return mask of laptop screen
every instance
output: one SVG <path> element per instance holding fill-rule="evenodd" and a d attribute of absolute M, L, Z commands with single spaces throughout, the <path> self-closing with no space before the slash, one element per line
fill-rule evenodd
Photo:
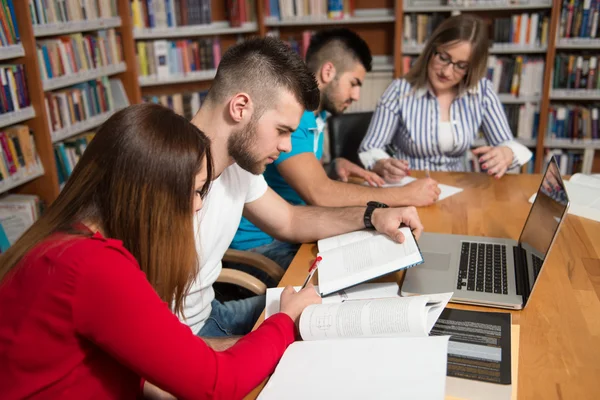
<path fill-rule="evenodd" d="M 560 175 L 559 168 L 553 156 L 547 167 L 541 184 L 539 188 L 519 240 L 521 248 L 525 250 L 527 261 L 527 275 L 530 289 L 532 289 L 541 269 L 542 265 L 560 225 L 562 219 L 568 208 L 568 199 L 564 184 Z"/>

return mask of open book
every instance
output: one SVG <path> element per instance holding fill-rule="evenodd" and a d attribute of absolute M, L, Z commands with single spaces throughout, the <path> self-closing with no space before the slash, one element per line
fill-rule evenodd
<path fill-rule="evenodd" d="M 366 230 L 348 233 L 324 239 L 318 241 L 319 254 L 322 258 L 318 268 L 319 293 L 323 296 L 390 273 L 422 263 L 423 258 L 410 228 L 400 228 L 406 240 L 401 244 L 394 241 L 386 235 L 373 231 Z"/>
<path fill-rule="evenodd" d="M 588 175 L 577 173 L 572 176 L 570 180 L 564 182 L 565 186 L 570 202 L 568 213 L 600 222 L 600 176 L 596 175 Z M 537 194 L 530 196 L 529 202 L 532 204 Z"/>
<path fill-rule="evenodd" d="M 397 399 L 443 399 L 445 390 L 448 336 L 426 337 L 451 297 L 452 293 L 407 297 L 397 297 L 398 288 L 395 284 L 365 284 L 348 291 L 347 296 L 337 296 L 326 303 L 307 307 L 300 318 L 300 333 L 304 341 L 293 343 L 286 351 L 269 381 L 261 393 L 259 399 Z M 267 309 L 269 309 L 269 298 L 274 299 L 279 297 L 282 287 L 267 291 Z M 384 293 L 396 293 L 395 297 L 356 299 L 362 296 L 376 296 Z"/>

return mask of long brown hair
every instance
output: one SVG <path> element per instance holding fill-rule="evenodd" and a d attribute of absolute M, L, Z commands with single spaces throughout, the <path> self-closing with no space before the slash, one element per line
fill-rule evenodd
<path fill-rule="evenodd" d="M 471 43 L 471 58 L 469 61 L 469 67 L 467 72 L 459 84 L 459 93 L 472 88 L 476 86 L 480 79 L 484 77 L 486 72 L 489 46 L 488 39 L 487 28 L 483 20 L 476 16 L 468 14 L 462 14 L 444 20 L 434 31 L 431 37 L 427 42 L 423 50 L 409 71 L 405 74 L 404 78 L 416 89 L 426 87 L 428 83 L 428 66 L 430 61 L 439 47 L 446 45 L 465 41 Z"/>
<path fill-rule="evenodd" d="M 116 113 L 102 125 L 82 156 L 61 193 L 44 214 L 0 259 L 0 285 L 12 269 L 26 263 L 26 253 L 55 232 L 69 233 L 68 239 L 90 235 L 82 230 L 73 229 L 75 225 L 83 221 L 97 225 L 106 237 L 121 240 L 125 248 L 135 257 L 150 283 L 162 299 L 173 306 L 174 311 L 182 313 L 183 299 L 197 273 L 198 267 L 193 225 L 193 195 L 196 175 L 200 172 L 206 157 L 208 178 L 200 194 L 204 195 L 208 190 L 212 175 L 212 162 L 209 139 L 197 128 L 184 118 L 159 105 L 147 103 L 129 107 Z"/>

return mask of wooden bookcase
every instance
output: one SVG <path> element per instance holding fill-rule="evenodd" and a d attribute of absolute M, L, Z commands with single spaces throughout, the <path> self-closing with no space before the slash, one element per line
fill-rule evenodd
<path fill-rule="evenodd" d="M 534 99 L 502 98 L 506 103 L 539 102 L 540 106 L 539 136 L 527 145 L 536 148 L 535 172 L 540 172 L 546 150 L 550 147 L 576 147 L 592 153 L 591 170 L 600 172 L 600 141 L 592 144 L 568 143 L 559 143 L 545 138 L 550 102 L 555 99 L 550 96 L 553 62 L 557 49 L 557 34 L 562 4 L 562 0 L 551 0 L 546 4 L 498 6 L 414 6 L 404 0 L 355 0 L 355 17 L 343 20 L 313 20 L 275 21 L 265 16 L 264 0 L 256 0 L 257 21 L 234 28 L 228 27 L 226 1 L 212 0 L 212 24 L 205 26 L 189 26 L 161 29 L 134 29 L 130 8 L 130 0 L 118 0 L 119 24 L 109 21 L 121 35 L 126 70 L 114 75 L 121 80 L 131 104 L 140 103 L 144 96 L 206 90 L 210 85 L 212 77 L 209 73 L 195 80 L 147 85 L 141 85 L 138 77 L 136 55 L 136 40 L 185 38 L 205 36 L 219 36 L 223 53 L 237 41 L 238 37 L 265 36 L 271 29 L 277 29 L 284 40 L 291 38 L 300 39 L 303 31 L 335 26 L 347 27 L 357 32 L 369 43 L 374 56 L 387 56 L 390 62 L 382 68 L 393 72 L 394 77 L 402 76 L 402 58 L 404 54 L 418 54 L 419 48 L 403 48 L 403 22 L 405 13 L 419 13 L 442 12 L 448 15 L 458 12 L 471 12 L 490 17 L 545 10 L 550 16 L 550 22 L 547 48 L 534 49 L 512 48 L 492 48 L 492 53 L 505 54 L 538 54 L 545 57 L 545 68 L 541 98 Z M 25 121 L 35 134 L 37 150 L 44 168 L 44 175 L 23 184 L 12 191 L 37 194 L 48 203 L 52 202 L 59 193 L 58 179 L 47 115 L 44 105 L 44 86 L 41 79 L 36 52 L 36 40 L 26 1 L 14 1 L 24 53 L 13 61 L 25 64 L 29 91 L 36 116 Z M 600 48 L 580 42 L 576 44 L 565 44 L 559 48 L 592 49 Z M 90 23 L 85 29 L 103 29 Z"/>

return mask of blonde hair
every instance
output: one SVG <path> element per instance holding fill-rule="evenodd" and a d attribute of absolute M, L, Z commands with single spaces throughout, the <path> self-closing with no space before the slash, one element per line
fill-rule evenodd
<path fill-rule="evenodd" d="M 485 75 L 487 66 L 488 52 L 489 45 L 488 40 L 487 28 L 483 20 L 475 16 L 467 14 L 462 14 L 444 20 L 435 30 L 419 56 L 410 70 L 405 74 L 404 78 L 416 89 L 426 87 L 428 82 L 428 65 L 438 48 L 447 45 L 465 41 L 470 43 L 472 47 L 468 70 L 459 84 L 459 93 L 474 88 L 477 84 Z"/>

